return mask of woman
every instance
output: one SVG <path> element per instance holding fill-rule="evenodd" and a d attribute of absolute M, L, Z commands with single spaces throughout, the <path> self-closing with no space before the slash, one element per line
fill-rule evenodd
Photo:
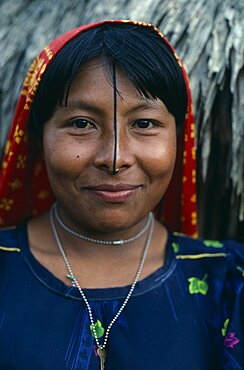
<path fill-rule="evenodd" d="M 0 206 L 2 225 L 17 225 L 17 227 L 2 229 L 0 236 L 0 369 L 154 369 L 241 369 L 244 361 L 241 349 L 243 338 L 243 248 L 234 242 L 216 242 L 191 238 L 172 234 L 163 224 L 192 235 L 196 234 L 196 210 L 193 123 L 190 92 L 186 73 L 173 49 L 158 30 L 151 25 L 128 21 L 106 21 L 72 30 L 52 42 L 34 62 L 26 78 L 17 107 L 3 163 L 0 186 L 1 201 Z"/>

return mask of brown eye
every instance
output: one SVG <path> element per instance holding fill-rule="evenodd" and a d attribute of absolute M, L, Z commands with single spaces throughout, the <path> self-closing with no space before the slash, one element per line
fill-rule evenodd
<path fill-rule="evenodd" d="M 89 121 L 85 119 L 76 119 L 71 122 L 74 128 L 81 129 L 87 129 L 94 128 L 95 126 L 94 124 Z"/>
<path fill-rule="evenodd" d="M 134 126 L 135 127 L 141 129 L 147 129 L 152 128 L 156 125 L 151 121 L 152 120 L 143 119 L 135 121 Z"/>

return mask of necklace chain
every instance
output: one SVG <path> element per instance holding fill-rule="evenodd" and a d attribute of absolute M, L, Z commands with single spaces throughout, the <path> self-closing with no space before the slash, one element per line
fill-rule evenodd
<path fill-rule="evenodd" d="M 83 240 L 93 243 L 97 244 L 110 245 L 120 245 L 127 244 L 136 240 L 140 238 L 146 231 L 149 227 L 150 223 L 150 218 L 148 215 L 148 219 L 145 225 L 141 231 L 137 234 L 132 237 L 127 239 L 111 240 L 104 240 L 94 239 L 85 235 L 79 233 L 73 230 L 66 225 L 64 223 L 60 217 L 59 213 L 58 212 L 58 207 L 57 203 L 55 203 L 54 208 L 54 213 L 55 217 L 59 224 L 64 230 L 73 235 Z"/>
<path fill-rule="evenodd" d="M 144 250 L 137 272 L 135 278 L 123 303 L 117 313 L 111 321 L 106 330 L 103 344 L 100 346 L 99 340 L 96 333 L 94 320 L 91 307 L 86 296 L 80 286 L 75 275 L 74 274 L 68 259 L 65 253 L 60 240 L 55 224 L 54 220 L 54 216 L 56 216 L 54 207 L 52 207 L 50 211 L 50 222 L 53 233 L 58 247 L 61 253 L 67 268 L 68 272 L 67 277 L 72 280 L 72 285 L 78 289 L 86 305 L 88 312 L 91 324 L 92 331 L 98 348 L 104 350 L 108 340 L 108 338 L 111 328 L 122 312 L 127 304 L 133 292 L 138 281 L 144 264 L 151 241 L 154 227 L 154 218 L 152 213 L 150 213 L 148 218 L 149 220 L 149 229 L 148 234 L 145 245 Z"/>

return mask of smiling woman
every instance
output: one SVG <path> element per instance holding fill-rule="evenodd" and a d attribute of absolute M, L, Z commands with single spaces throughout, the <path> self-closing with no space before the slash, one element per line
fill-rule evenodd
<path fill-rule="evenodd" d="M 168 185 L 173 171 L 176 153 L 176 138 L 175 119 L 160 99 L 151 100 L 141 96 L 128 78 L 120 69 L 116 70 L 117 85 L 116 134 L 117 138 L 116 147 L 116 167 L 119 171 L 116 177 L 108 176 L 109 170 L 113 168 L 114 154 L 114 130 L 113 87 L 107 77 L 106 72 L 107 64 L 100 59 L 85 64 L 71 85 L 66 105 L 57 107 L 50 119 L 45 123 L 43 131 L 43 144 L 45 161 L 50 183 L 60 207 L 60 212 L 65 221 L 72 220 L 73 228 L 94 234 L 109 231 L 109 238 L 116 238 L 116 232 L 122 229 L 124 233 L 132 234 L 130 228 L 135 226 L 148 215 L 148 210 L 153 210 L 160 200 Z M 131 209 L 135 210 L 131 216 Z M 96 217 L 93 216 L 96 209 Z"/>
<path fill-rule="evenodd" d="M 233 242 L 206 241 L 173 234 L 172 228 L 196 236 L 196 209 L 193 117 L 188 79 L 182 64 L 169 43 L 154 26 L 130 21 L 106 21 L 101 23 L 84 26 L 71 31 L 51 42 L 34 62 L 26 78 L 16 111 L 0 178 L 0 219 L 3 226 L 15 225 L 0 231 L 0 367 L 4 369 L 106 369 L 127 370 L 204 369 L 242 368 L 244 360 L 240 345 L 243 339 L 243 330 L 239 313 L 243 298 L 243 248 Z"/>

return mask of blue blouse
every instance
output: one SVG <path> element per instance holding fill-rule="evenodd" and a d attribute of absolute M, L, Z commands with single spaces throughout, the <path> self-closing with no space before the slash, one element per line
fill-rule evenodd
<path fill-rule="evenodd" d="M 138 283 L 132 296 L 125 309 L 112 328 L 108 340 L 105 370 L 197 370 L 244 369 L 244 247 L 232 241 L 221 242 L 197 239 L 177 235 L 169 233 L 165 265 Z M 29 249 L 26 224 L 19 227 L 0 231 L 0 370 L 63 370 L 67 369 L 100 370 L 99 360 L 90 328 L 90 323 L 87 309 L 77 289 L 66 285 L 46 269 L 34 258 Z M 96 329 L 102 343 L 104 331 L 118 311 L 129 290 L 129 286 L 104 289 L 86 289 L 85 293 L 90 303 L 96 323 Z"/>

